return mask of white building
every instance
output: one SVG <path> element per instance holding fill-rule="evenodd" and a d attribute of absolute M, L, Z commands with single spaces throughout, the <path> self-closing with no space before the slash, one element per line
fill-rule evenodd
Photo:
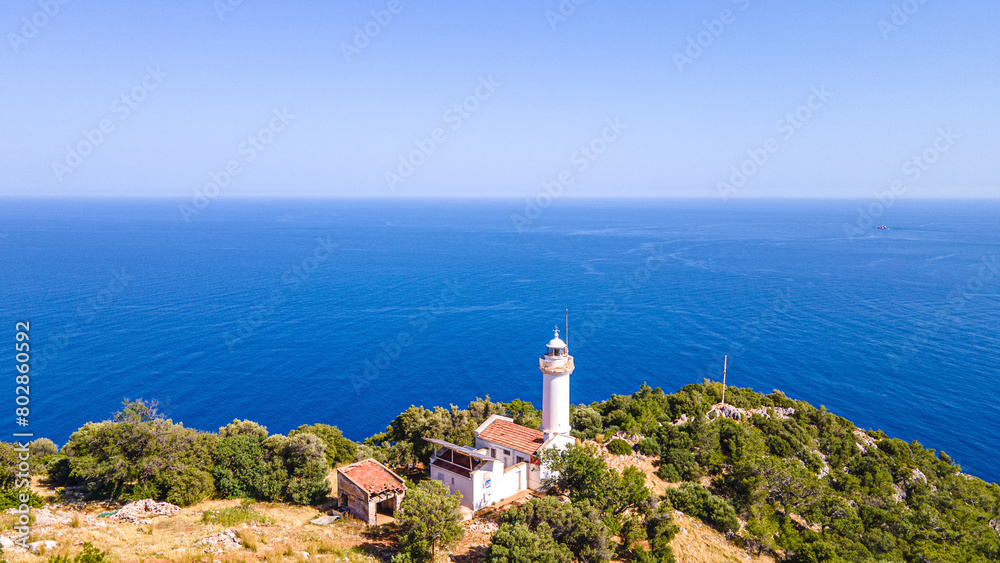
<path fill-rule="evenodd" d="M 430 461 L 431 478 L 443 482 L 450 490 L 462 493 L 462 505 L 474 510 L 479 510 L 526 489 L 536 490 L 542 487 L 550 473 L 539 462 L 539 455 L 542 450 L 565 447 L 576 440 L 570 436 L 569 399 L 569 379 L 574 369 L 573 357 L 568 354 L 568 345 L 559 338 L 557 328 L 555 336 L 547 345 L 547 352 L 538 360 L 543 376 L 542 427 L 538 430 L 515 424 L 511 418 L 493 415 L 476 429 L 475 448 L 455 445 L 441 440 L 425 439 L 438 446 Z"/>

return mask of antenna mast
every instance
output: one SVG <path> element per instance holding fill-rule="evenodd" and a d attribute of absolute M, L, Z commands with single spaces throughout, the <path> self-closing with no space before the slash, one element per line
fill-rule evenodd
<path fill-rule="evenodd" d="M 566 308 L 566 315 L 565 319 L 564 330 L 566 339 L 567 349 L 568 347 L 568 308 Z"/>
<path fill-rule="evenodd" d="M 722 404 L 725 404 L 726 382 L 726 372 L 728 355 L 724 355 L 724 364 L 723 383 Z"/>

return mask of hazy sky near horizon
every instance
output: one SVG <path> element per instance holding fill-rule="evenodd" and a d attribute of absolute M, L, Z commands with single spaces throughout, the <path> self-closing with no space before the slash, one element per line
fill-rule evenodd
<path fill-rule="evenodd" d="M 485 196 L 536 197 L 544 187 L 568 197 L 870 197 L 895 187 L 901 197 L 1000 197 L 1000 2 L 981 0 L 947 3 L 936 0 L 768 3 L 753 0 L 697 2 L 434 2 L 388 1 L 267 3 L 254 0 L 192 0 L 100 3 L 65 0 L 6 1 L 0 20 L 6 43 L 0 49 L 0 170 L 0 196 L 149 196 L 193 199 L 198 190 L 212 197 L 299 196 Z"/>

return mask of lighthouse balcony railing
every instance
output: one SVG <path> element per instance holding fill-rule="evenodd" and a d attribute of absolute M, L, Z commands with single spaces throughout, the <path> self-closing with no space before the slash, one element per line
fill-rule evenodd
<path fill-rule="evenodd" d="M 568 358 L 549 359 L 541 358 L 539 360 L 539 367 L 544 369 L 559 370 L 568 370 L 573 369 L 574 365 L 572 360 Z"/>

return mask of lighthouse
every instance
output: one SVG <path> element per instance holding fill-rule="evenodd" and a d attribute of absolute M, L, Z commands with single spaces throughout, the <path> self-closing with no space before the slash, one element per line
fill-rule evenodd
<path fill-rule="evenodd" d="M 556 327 L 554 338 L 548 342 L 546 352 L 539 360 L 539 367 L 543 375 L 542 421 L 541 430 L 547 443 L 552 438 L 558 436 L 571 440 L 570 435 L 570 376 L 574 370 L 573 358 L 568 352 L 568 344 L 559 338 L 559 331 Z"/>
<path fill-rule="evenodd" d="M 437 439 L 424 438 L 436 447 L 428 465 L 432 479 L 442 482 L 452 491 L 461 492 L 463 506 L 476 511 L 508 498 L 525 490 L 543 490 L 555 474 L 544 455 L 546 451 L 564 449 L 576 441 L 571 435 L 570 414 L 569 380 L 574 368 L 574 359 L 568 352 L 568 344 L 559 338 L 559 331 L 556 327 L 554 336 L 548 343 L 546 353 L 539 358 L 539 366 L 543 376 L 542 421 L 541 430 L 519 425 L 510 417 L 493 414 L 475 430 L 475 447 L 463 446 Z"/>

